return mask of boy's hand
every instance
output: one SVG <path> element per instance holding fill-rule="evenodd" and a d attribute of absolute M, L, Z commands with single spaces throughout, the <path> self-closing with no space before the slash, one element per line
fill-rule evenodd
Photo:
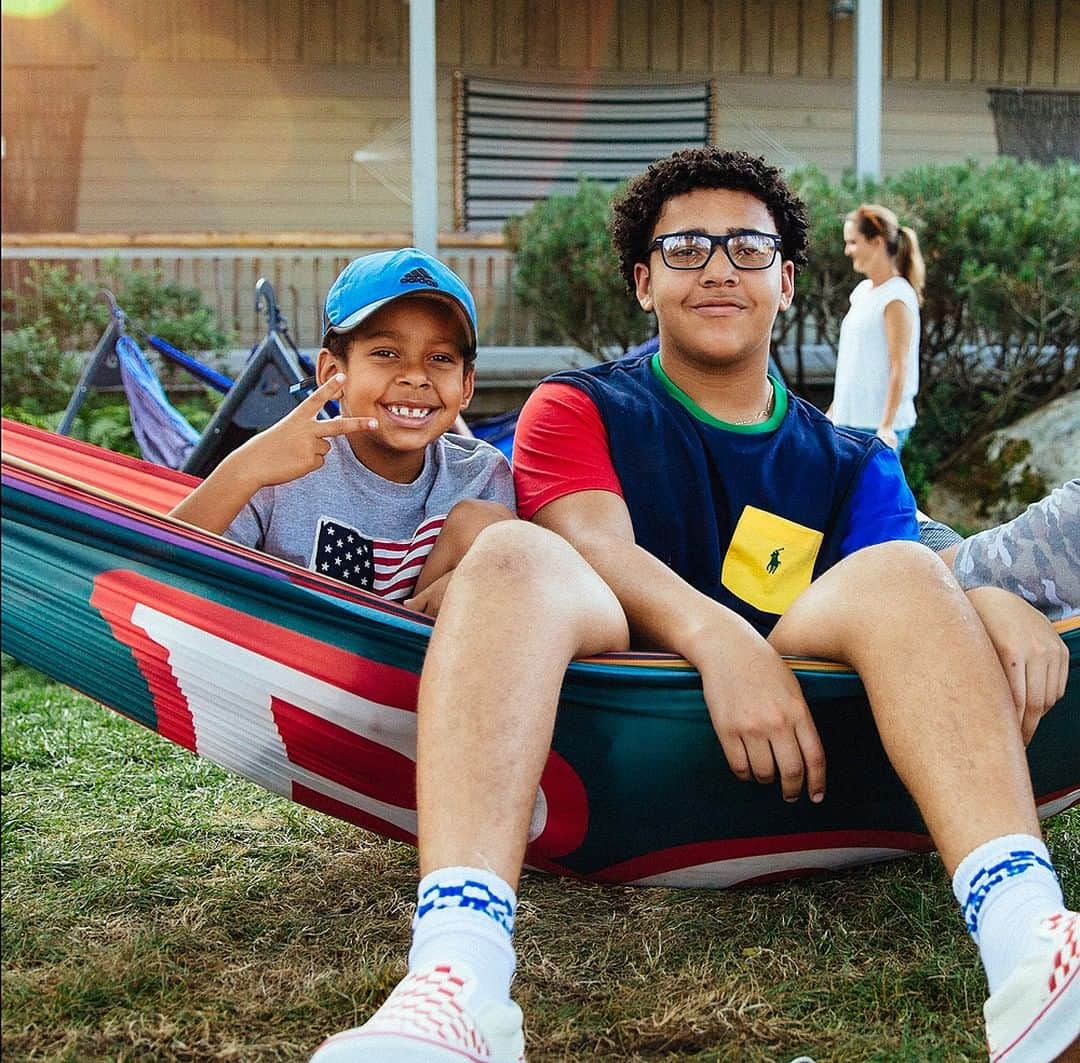
<path fill-rule="evenodd" d="M 532 519 L 566 538 L 616 594 L 638 644 L 679 653 L 698 669 L 711 719 L 730 768 L 739 779 L 771 783 L 779 773 L 784 800 L 796 801 L 805 782 L 813 801 L 821 801 L 825 788 L 825 757 L 817 731 L 797 681 L 775 648 L 742 617 L 688 585 L 668 565 L 636 544 L 630 514 L 623 499 L 605 490 L 575 492 L 545 505 Z"/>
<path fill-rule="evenodd" d="M 406 607 L 423 613 L 433 618 L 437 618 L 449 580 L 453 573 L 452 571 L 445 573 L 422 590 L 403 602 Z"/>
<path fill-rule="evenodd" d="M 226 531 L 238 514 L 260 488 L 293 480 L 320 467 L 330 447 L 327 437 L 377 428 L 378 421 L 367 418 L 343 417 L 317 421 L 321 406 L 343 394 L 344 374 L 337 374 L 321 386 L 275 425 L 254 437 L 228 455 L 194 491 L 171 511 L 172 516 L 203 529 L 220 534 Z"/>
<path fill-rule="evenodd" d="M 1065 644 L 1046 617 L 1017 595 L 1001 588 L 983 587 L 967 591 L 969 599 L 979 615 L 997 653 L 1009 682 L 1025 745 L 1029 743 L 1042 717 L 1064 696 L 1069 671 L 1069 655 Z"/>
<path fill-rule="evenodd" d="M 742 780 L 770 784 L 779 773 L 781 792 L 787 802 L 797 801 L 804 784 L 813 802 L 822 801 L 825 790 L 825 754 L 815 725 L 796 678 L 775 649 L 745 622 L 731 613 L 731 622 L 711 634 L 711 648 L 693 656 L 702 677 L 703 689 L 711 718 L 732 773 Z"/>
<path fill-rule="evenodd" d="M 339 373 L 327 380 L 293 410 L 274 425 L 252 438 L 234 453 L 232 464 L 237 474 L 257 484 L 256 488 L 289 482 L 321 467 L 330 448 L 329 437 L 378 428 L 377 419 L 343 416 L 319 421 L 318 415 L 326 403 L 343 395 L 345 376 Z"/>

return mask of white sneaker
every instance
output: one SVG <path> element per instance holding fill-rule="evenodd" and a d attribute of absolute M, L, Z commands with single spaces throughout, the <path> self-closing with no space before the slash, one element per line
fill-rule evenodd
<path fill-rule="evenodd" d="M 984 1009 L 990 1063 L 1051 1063 L 1080 1037 L 1080 914 L 1064 911 L 1043 919 L 1033 932 L 1038 943 L 999 989 L 985 1002 Z"/>
<path fill-rule="evenodd" d="M 490 1003 L 474 1012 L 469 1007 L 478 984 L 471 970 L 464 964 L 436 963 L 406 976 L 366 1024 L 331 1036 L 315 1051 L 310 1063 L 360 1063 L 365 1060 L 392 1063 L 524 1063 L 524 1042 L 522 1012 L 516 1004 Z"/>

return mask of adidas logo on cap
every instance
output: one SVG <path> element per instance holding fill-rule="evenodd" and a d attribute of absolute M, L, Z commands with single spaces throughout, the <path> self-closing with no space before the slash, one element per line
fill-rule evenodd
<path fill-rule="evenodd" d="M 440 287 L 435 280 L 426 270 L 421 267 L 417 267 L 401 277 L 399 283 L 404 284 L 423 284 L 435 288 Z"/>

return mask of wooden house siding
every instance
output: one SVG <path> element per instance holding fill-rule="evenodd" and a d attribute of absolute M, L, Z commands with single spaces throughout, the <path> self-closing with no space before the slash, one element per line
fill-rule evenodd
<path fill-rule="evenodd" d="M 324 67 L 319 78 L 300 65 L 240 66 L 211 61 L 114 67 L 114 77 L 93 96 L 87 118 L 79 211 L 80 231 L 290 231 L 407 231 L 411 226 L 410 206 L 351 160 L 354 153 L 400 123 L 408 97 L 407 76 L 398 70 L 374 74 L 355 68 L 340 75 Z M 447 152 L 440 165 L 440 214 L 452 215 L 450 161 Z M 399 157 L 380 164 L 408 184 L 407 141 Z M 441 109 L 439 128 L 440 143 L 450 143 L 450 108 Z"/>
<path fill-rule="evenodd" d="M 437 43 L 440 65 L 531 72 L 601 70 L 628 73 L 755 75 L 846 78 L 851 75 L 851 20 L 829 16 L 829 0 L 438 0 Z M 116 60 L 286 63 L 406 68 L 408 56 L 408 9 L 403 0 L 72 0 L 56 14 L 42 19 L 3 18 L 3 63 L 65 64 Z M 885 76 L 894 79 L 1077 87 L 1080 68 L 1080 5 L 1074 0 L 884 0 Z"/>
<path fill-rule="evenodd" d="M 19 84 L 20 70 L 78 69 L 88 92 L 75 223 L 79 231 L 272 231 L 384 232 L 410 229 L 408 142 L 408 6 L 399 0 L 72 0 L 61 12 L 39 21 L 3 18 L 2 52 L 6 87 Z M 813 162 L 834 175 L 851 163 L 852 20 L 830 17 L 828 0 L 439 0 L 437 7 L 439 207 L 443 230 L 454 217 L 453 73 L 565 82 L 712 79 L 716 87 L 717 142 L 760 152 L 788 167 Z M 993 158 L 998 148 L 985 89 L 1000 85 L 1080 89 L 1080 0 L 885 0 L 883 164 L 887 173 L 919 162 Z M 21 148 L 8 137 L 7 156 Z"/>

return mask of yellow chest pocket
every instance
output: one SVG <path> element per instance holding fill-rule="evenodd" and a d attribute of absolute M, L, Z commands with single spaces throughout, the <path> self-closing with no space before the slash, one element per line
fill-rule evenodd
<path fill-rule="evenodd" d="M 822 533 L 766 511 L 747 505 L 740 516 L 722 567 L 721 582 L 732 593 L 755 608 L 774 614 L 782 614 L 810 584 L 816 559 L 823 540 Z"/>

